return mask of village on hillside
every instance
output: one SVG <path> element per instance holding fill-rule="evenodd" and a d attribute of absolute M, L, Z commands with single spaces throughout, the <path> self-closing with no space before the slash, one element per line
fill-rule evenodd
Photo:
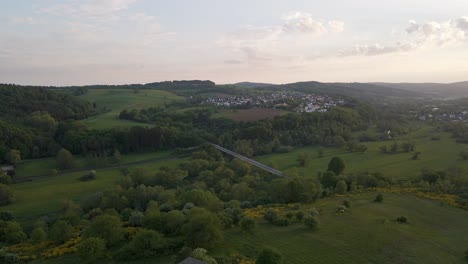
<path fill-rule="evenodd" d="M 215 96 L 209 97 L 200 104 L 211 105 L 232 108 L 245 108 L 256 107 L 278 109 L 283 109 L 298 112 L 325 112 L 334 107 L 345 104 L 345 100 L 333 98 L 326 95 L 306 94 L 298 92 L 289 92 L 284 91 L 280 92 L 276 92 L 256 95 L 225 96 L 226 97 Z"/>

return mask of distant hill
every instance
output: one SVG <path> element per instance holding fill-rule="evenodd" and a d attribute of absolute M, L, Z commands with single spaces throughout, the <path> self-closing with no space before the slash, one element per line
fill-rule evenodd
<path fill-rule="evenodd" d="M 284 89 L 304 92 L 313 93 L 326 94 L 330 95 L 352 97 L 366 101 L 381 101 L 387 99 L 403 99 L 420 98 L 425 96 L 425 94 L 392 87 L 387 87 L 379 85 L 366 83 L 324 83 L 312 81 L 310 82 L 302 82 L 271 86 L 266 86 L 258 89 Z"/>
<path fill-rule="evenodd" d="M 276 86 L 276 84 L 264 83 L 246 82 L 240 82 L 233 84 L 233 85 L 244 88 L 256 88 L 269 87 Z"/>
<path fill-rule="evenodd" d="M 448 84 L 440 83 L 373 83 L 373 84 L 386 87 L 393 88 L 422 93 L 429 95 L 446 98 L 451 98 L 468 97 L 468 81 L 463 82 L 451 83 Z"/>

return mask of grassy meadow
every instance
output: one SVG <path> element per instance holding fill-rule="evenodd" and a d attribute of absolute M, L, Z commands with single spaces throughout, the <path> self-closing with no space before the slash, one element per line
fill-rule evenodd
<path fill-rule="evenodd" d="M 99 191 L 103 191 L 111 187 L 122 174 L 118 168 L 106 169 L 106 168 L 96 170 L 97 176 L 95 180 L 85 182 L 78 180 L 85 172 L 73 172 L 61 174 L 55 177 L 47 177 L 32 181 L 11 185 L 12 189 L 15 195 L 15 200 L 12 204 L 2 207 L 2 210 L 10 211 L 17 218 L 19 222 L 25 223 L 36 220 L 40 216 L 55 212 L 60 209 L 63 202 L 67 200 L 78 200 L 85 195 Z M 146 170 L 155 172 L 162 166 L 167 166 L 171 167 L 176 166 L 185 159 L 174 157 L 171 158 L 166 152 L 158 153 L 140 155 L 140 161 L 149 157 L 165 157 L 165 159 L 147 163 L 141 165 L 121 166 L 131 169 L 141 167 Z M 129 156 L 126 161 L 138 161 L 138 156 Z"/>
<path fill-rule="evenodd" d="M 84 95 L 80 96 L 81 99 L 96 103 L 100 109 L 105 108 L 107 112 L 94 116 L 83 121 L 85 125 L 89 126 L 90 128 L 101 129 L 116 127 L 128 127 L 138 125 L 143 126 L 147 126 L 149 125 L 128 120 L 120 120 L 118 117 L 121 111 L 125 109 L 141 109 L 163 105 L 165 103 L 169 103 L 175 100 L 182 100 L 183 98 L 172 93 L 159 90 L 141 90 L 137 93 L 130 89 L 91 89 Z"/>
<path fill-rule="evenodd" d="M 384 194 L 384 203 L 377 203 L 373 202 L 376 193 L 360 193 L 346 197 L 351 203 L 351 209 L 343 213 L 337 213 L 336 209 L 343 201 L 343 196 L 320 200 L 313 205 L 301 205 L 301 210 L 305 211 L 314 206 L 320 213 L 320 226 L 318 230 L 310 230 L 294 219 L 289 227 L 278 227 L 267 223 L 262 219 L 257 219 L 257 230 L 252 234 L 243 233 L 237 228 L 232 229 L 225 232 L 225 245 L 215 253 L 224 254 L 239 252 L 254 259 L 262 247 L 270 247 L 276 249 L 284 256 L 285 264 L 308 263 L 417 263 L 425 264 L 432 263 L 464 263 L 464 252 L 468 243 L 467 211 L 443 205 L 438 202 L 427 200 L 410 195 Z M 394 220 L 400 216 L 407 216 L 408 224 L 400 224 Z"/>
<path fill-rule="evenodd" d="M 404 142 L 408 140 L 415 143 L 416 152 L 422 152 L 418 160 L 412 160 L 413 153 L 407 153 L 401 152 L 394 154 L 387 154 L 381 153 L 379 147 L 383 145 L 391 146 L 392 141 L 385 141 L 364 143 L 369 149 L 364 153 L 350 153 L 344 149 L 332 148 L 323 148 L 324 153 L 324 157 L 318 157 L 318 153 L 319 147 L 307 147 L 296 149 L 290 153 L 265 155 L 257 157 L 256 160 L 276 167 L 286 173 L 298 174 L 302 176 L 308 176 L 315 177 L 319 171 L 326 171 L 328 163 L 333 156 L 338 156 L 342 158 L 346 165 L 345 173 L 348 172 L 354 173 L 367 171 L 380 172 L 385 176 L 394 179 L 410 179 L 416 177 L 422 169 L 442 170 L 453 167 L 458 167 L 468 170 L 468 162 L 459 158 L 459 152 L 465 148 L 462 144 L 458 144 L 449 134 L 442 134 L 440 140 L 435 141 L 430 139 L 429 133 L 426 136 L 426 130 L 423 129 L 408 136 L 406 140 L 400 140 L 396 142 Z M 302 152 L 309 154 L 311 158 L 309 163 L 304 167 L 300 167 L 296 160 L 299 153 Z"/>
<path fill-rule="evenodd" d="M 18 179 L 43 176 L 45 175 L 49 175 L 53 169 L 57 169 L 58 166 L 55 158 L 45 158 L 43 159 L 37 159 L 25 160 L 20 163 L 17 167 L 17 173 L 15 177 Z M 121 164 L 124 165 L 130 163 L 139 162 L 147 160 L 158 159 L 162 159 L 167 158 L 171 156 L 171 151 L 161 151 L 159 152 L 137 153 L 122 155 L 122 160 Z M 91 164 L 92 162 L 86 160 L 86 158 L 80 156 L 76 156 L 74 160 L 74 170 L 83 170 L 90 169 L 96 167 L 95 165 Z M 115 166 L 118 164 L 107 164 L 110 166 Z M 102 166 L 96 166 L 99 167 L 104 167 Z"/>

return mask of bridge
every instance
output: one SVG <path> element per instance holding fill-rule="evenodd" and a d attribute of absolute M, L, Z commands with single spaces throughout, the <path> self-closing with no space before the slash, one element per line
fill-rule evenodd
<path fill-rule="evenodd" d="M 233 156 L 250 164 L 270 173 L 277 176 L 283 177 L 287 179 L 291 178 L 290 177 L 280 171 L 265 165 L 252 159 L 246 157 L 238 153 L 232 151 L 221 146 L 212 143 L 208 143 L 213 146 L 218 150 L 227 154 Z"/>

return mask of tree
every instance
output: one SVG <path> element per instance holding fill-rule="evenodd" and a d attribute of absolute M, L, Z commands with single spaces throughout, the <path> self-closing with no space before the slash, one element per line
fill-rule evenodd
<path fill-rule="evenodd" d="M 338 157 L 333 157 L 330 162 L 329 162 L 327 171 L 331 171 L 332 172 L 336 175 L 339 176 L 344 171 L 345 167 L 345 165 L 342 159 Z"/>
<path fill-rule="evenodd" d="M 356 147 L 356 151 L 360 153 L 365 153 L 368 149 L 368 147 L 367 146 L 363 144 L 360 144 Z"/>
<path fill-rule="evenodd" d="M 270 209 L 264 214 L 264 219 L 269 222 L 271 223 L 277 219 L 278 218 L 278 214 L 274 211 Z"/>
<path fill-rule="evenodd" d="M 5 160 L 7 160 L 11 165 L 16 166 L 21 160 L 21 155 L 20 151 L 15 149 L 11 149 L 5 156 Z"/>
<path fill-rule="evenodd" d="M 255 220 L 252 218 L 248 217 L 244 217 L 240 222 L 241 229 L 246 232 L 251 232 L 255 229 L 256 225 Z"/>
<path fill-rule="evenodd" d="M 281 254 L 275 250 L 270 248 L 264 248 L 261 252 L 257 258 L 255 263 L 258 264 L 279 264 L 283 263 L 283 259 Z"/>
<path fill-rule="evenodd" d="M 200 248 L 195 248 L 197 249 L 193 250 L 192 257 L 196 259 L 200 260 L 207 264 L 218 264 L 218 262 L 212 257 L 208 255 L 208 251 L 206 249 Z"/>
<path fill-rule="evenodd" d="M 390 148 L 390 152 L 392 153 L 396 153 L 398 152 L 399 144 L 397 142 L 393 142 Z"/>
<path fill-rule="evenodd" d="M 310 159 L 310 155 L 306 153 L 302 152 L 300 153 L 299 153 L 297 157 L 297 161 L 299 162 L 300 166 L 304 166 L 303 167 L 307 165 Z"/>
<path fill-rule="evenodd" d="M 388 153 L 388 147 L 385 145 L 383 145 L 379 147 L 380 152 L 384 154 Z"/>
<path fill-rule="evenodd" d="M 298 221 L 302 221 L 304 217 L 304 213 L 301 211 L 297 211 L 299 212 L 296 212 L 295 216 Z"/>
<path fill-rule="evenodd" d="M 214 214 L 210 212 L 205 209 L 199 208 L 193 208 L 188 215 L 188 219 L 187 223 L 183 226 L 182 231 L 186 236 L 185 240 L 187 245 L 193 248 L 200 247 L 206 248 L 210 248 L 216 245 L 222 241 L 221 223 L 218 217 Z"/>
<path fill-rule="evenodd" d="M 13 193 L 10 188 L 9 186 L 0 183 L 0 206 L 6 205 L 11 203 L 13 200 Z"/>
<path fill-rule="evenodd" d="M 0 243 L 14 244 L 22 242 L 26 240 L 26 236 L 22 228 L 17 222 L 9 221 L 8 222 L 0 220 Z"/>
<path fill-rule="evenodd" d="M 120 165 L 122 162 L 122 157 L 120 152 L 118 152 L 120 151 L 116 149 L 115 151 L 114 149 L 113 159 L 114 163 L 116 163 Z"/>
<path fill-rule="evenodd" d="M 79 243 L 77 247 L 77 251 L 78 255 L 83 262 L 90 263 L 96 263 L 105 258 L 106 256 L 106 247 L 105 242 L 103 239 L 95 237 L 90 237 L 83 240 Z"/>
<path fill-rule="evenodd" d="M 304 217 L 304 221 L 303 219 L 304 225 L 305 225 L 311 229 L 317 229 L 320 223 L 318 217 L 319 216 L 313 216 L 312 215 Z"/>
<path fill-rule="evenodd" d="M 91 224 L 91 225 L 86 228 L 83 233 L 85 237 L 96 237 L 101 238 L 105 241 L 107 246 L 111 246 L 116 244 L 124 238 L 125 231 L 122 226 L 122 222 L 118 216 L 104 214 L 96 217 Z"/>
<path fill-rule="evenodd" d="M 47 239 L 47 234 L 42 227 L 38 227 L 34 229 L 31 234 L 31 240 L 35 243 L 37 243 L 43 241 Z"/>
<path fill-rule="evenodd" d="M 339 194 L 343 194 L 347 192 L 347 185 L 346 181 L 342 180 L 338 181 L 335 187 L 335 193 Z"/>
<path fill-rule="evenodd" d="M 52 227 L 49 233 L 49 237 L 53 240 L 58 243 L 63 243 L 72 238 L 73 236 L 73 227 L 65 221 L 61 220 L 58 220 Z"/>
<path fill-rule="evenodd" d="M 468 160 L 468 149 L 467 149 L 460 151 L 459 156 L 464 160 Z"/>
<path fill-rule="evenodd" d="M 318 158 L 322 158 L 324 155 L 324 150 L 321 148 L 320 147 L 317 151 L 317 154 Z"/>
<path fill-rule="evenodd" d="M 142 230 L 137 232 L 134 238 L 128 246 L 128 250 L 132 253 L 132 255 L 139 258 L 143 258 L 157 255 L 163 253 L 166 246 L 166 243 L 163 237 L 159 232 L 152 230 L 146 230 Z"/>
<path fill-rule="evenodd" d="M 62 148 L 57 154 L 56 160 L 59 168 L 62 169 L 69 169 L 73 168 L 74 163 L 74 159 L 72 154 L 71 153 L 71 152 L 64 148 Z"/>
<path fill-rule="evenodd" d="M 383 195 L 380 193 L 375 197 L 374 202 L 383 202 Z"/>

